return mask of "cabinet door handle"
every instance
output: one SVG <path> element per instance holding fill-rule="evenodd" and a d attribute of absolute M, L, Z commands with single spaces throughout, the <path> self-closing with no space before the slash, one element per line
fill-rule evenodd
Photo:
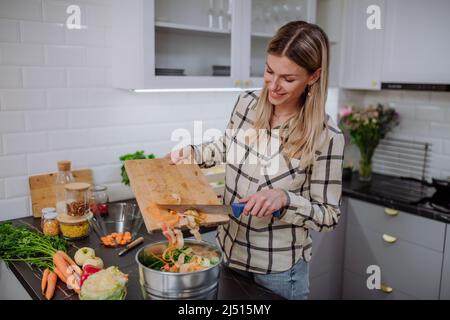
<path fill-rule="evenodd" d="M 250 80 L 246 80 L 244 83 L 245 86 L 249 87 L 252 83 L 252 81 Z"/>
<path fill-rule="evenodd" d="M 399 211 L 391 208 L 385 208 L 384 211 L 387 215 L 392 216 L 397 216 L 399 213 Z"/>
<path fill-rule="evenodd" d="M 235 87 L 239 87 L 241 84 L 241 80 L 235 80 L 234 83 Z"/>
<path fill-rule="evenodd" d="M 380 286 L 380 290 L 384 292 L 385 293 L 389 294 L 393 292 L 393 288 L 389 286 L 381 284 Z"/>
<path fill-rule="evenodd" d="M 382 237 L 385 242 L 393 244 L 394 243 L 398 240 L 396 239 L 398 238 L 385 234 L 384 233 Z"/>

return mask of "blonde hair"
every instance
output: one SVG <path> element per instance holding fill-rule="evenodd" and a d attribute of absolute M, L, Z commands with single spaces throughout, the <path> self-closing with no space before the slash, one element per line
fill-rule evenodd
<path fill-rule="evenodd" d="M 280 28 L 270 42 L 267 49 L 267 53 L 272 55 L 285 56 L 306 70 L 311 75 L 319 68 L 321 68 L 320 78 L 312 85 L 307 87 L 300 98 L 298 112 L 280 127 L 282 150 L 289 158 L 300 158 L 303 165 L 307 165 L 312 162 L 316 148 L 320 147 L 322 133 L 326 125 L 325 103 L 327 95 L 329 59 L 329 44 L 328 37 L 319 26 L 302 21 L 294 21 L 288 23 Z M 261 129 L 269 129 L 274 106 L 268 101 L 268 87 L 264 85 L 256 107 L 256 118 L 254 126 L 257 132 Z"/>

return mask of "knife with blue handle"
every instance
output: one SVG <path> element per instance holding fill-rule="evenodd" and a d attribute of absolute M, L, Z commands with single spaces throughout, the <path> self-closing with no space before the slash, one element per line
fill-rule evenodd
<path fill-rule="evenodd" d="M 232 214 L 234 217 L 239 218 L 244 210 L 245 203 L 234 203 L 230 205 L 199 205 L 195 204 L 188 205 L 184 204 L 184 205 L 178 204 L 180 205 L 168 204 L 158 204 L 159 208 L 167 210 L 171 209 L 177 212 L 183 212 L 187 210 L 194 210 L 208 214 Z M 279 218 L 281 214 L 279 210 L 272 213 L 273 216 Z"/>

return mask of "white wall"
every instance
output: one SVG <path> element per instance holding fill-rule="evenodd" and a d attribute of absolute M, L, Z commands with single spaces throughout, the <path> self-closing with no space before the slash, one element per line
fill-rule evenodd
<path fill-rule="evenodd" d="M 172 129 L 185 128 L 192 130 L 194 120 L 203 120 L 206 127 L 224 129 L 236 98 L 237 93 L 179 93 L 137 94 L 111 88 L 111 9 L 109 0 L 69 1 L 39 0 L 0 0 L 0 220 L 15 218 L 31 214 L 28 181 L 28 176 L 56 170 L 56 161 L 63 159 L 71 159 L 74 168 L 93 168 L 94 183 L 107 185 L 112 200 L 129 198 L 133 196 L 130 189 L 121 184 L 119 155 L 141 149 L 161 156 L 168 152 L 176 143 L 170 141 Z M 68 15 L 64 12 L 69 4 L 78 4 L 81 8 L 81 22 L 89 28 L 82 30 L 68 30 L 63 26 Z"/>

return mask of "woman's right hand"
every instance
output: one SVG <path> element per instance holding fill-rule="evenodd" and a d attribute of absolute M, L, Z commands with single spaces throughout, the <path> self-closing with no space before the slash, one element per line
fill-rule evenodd
<path fill-rule="evenodd" d="M 173 151 L 164 156 L 164 158 L 169 160 L 170 164 L 190 164 L 194 163 L 194 151 L 192 147 L 190 146 L 186 146 L 186 147 L 176 150 Z"/>

